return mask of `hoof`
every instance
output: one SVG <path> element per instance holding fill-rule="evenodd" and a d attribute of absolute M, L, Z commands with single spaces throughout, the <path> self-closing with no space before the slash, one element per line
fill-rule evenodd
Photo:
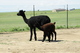
<path fill-rule="evenodd" d="M 31 39 L 28 41 L 33 41 Z"/>
<path fill-rule="evenodd" d="M 37 41 L 36 39 L 35 41 Z"/>
<path fill-rule="evenodd" d="M 44 42 L 43 40 L 42 42 Z"/>
<path fill-rule="evenodd" d="M 55 39 L 55 41 L 56 41 L 56 40 Z"/>
<path fill-rule="evenodd" d="M 49 42 L 50 42 L 50 41 L 49 40 Z"/>

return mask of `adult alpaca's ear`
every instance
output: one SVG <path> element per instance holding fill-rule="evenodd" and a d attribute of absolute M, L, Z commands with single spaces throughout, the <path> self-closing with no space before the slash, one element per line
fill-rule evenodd
<path fill-rule="evenodd" d="M 24 12 L 26 12 L 25 10 Z"/>

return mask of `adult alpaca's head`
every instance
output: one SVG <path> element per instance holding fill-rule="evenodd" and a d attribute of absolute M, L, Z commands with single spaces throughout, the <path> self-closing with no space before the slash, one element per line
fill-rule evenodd
<path fill-rule="evenodd" d="M 19 16 L 24 16 L 25 15 L 24 12 L 26 11 L 20 10 L 19 13 L 16 14 Z"/>
<path fill-rule="evenodd" d="M 17 13 L 18 16 L 22 16 L 25 23 L 28 23 L 28 20 L 25 15 L 25 11 L 21 10 Z"/>

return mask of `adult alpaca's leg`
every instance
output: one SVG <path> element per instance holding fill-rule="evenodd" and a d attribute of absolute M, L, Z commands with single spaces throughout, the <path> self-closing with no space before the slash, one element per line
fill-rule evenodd
<path fill-rule="evenodd" d="M 34 28 L 34 35 L 35 41 L 37 41 L 36 30 L 35 26 Z"/>
<path fill-rule="evenodd" d="M 30 34 L 31 32 L 30 38 L 30 42 L 32 40 L 33 32 L 32 33 L 32 28 L 30 28 Z"/>

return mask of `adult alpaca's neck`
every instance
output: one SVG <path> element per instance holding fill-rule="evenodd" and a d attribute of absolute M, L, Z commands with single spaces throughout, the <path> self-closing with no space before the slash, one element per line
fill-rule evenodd
<path fill-rule="evenodd" d="M 28 20 L 25 15 L 25 14 L 21 17 L 23 17 L 24 22 L 28 24 Z"/>

